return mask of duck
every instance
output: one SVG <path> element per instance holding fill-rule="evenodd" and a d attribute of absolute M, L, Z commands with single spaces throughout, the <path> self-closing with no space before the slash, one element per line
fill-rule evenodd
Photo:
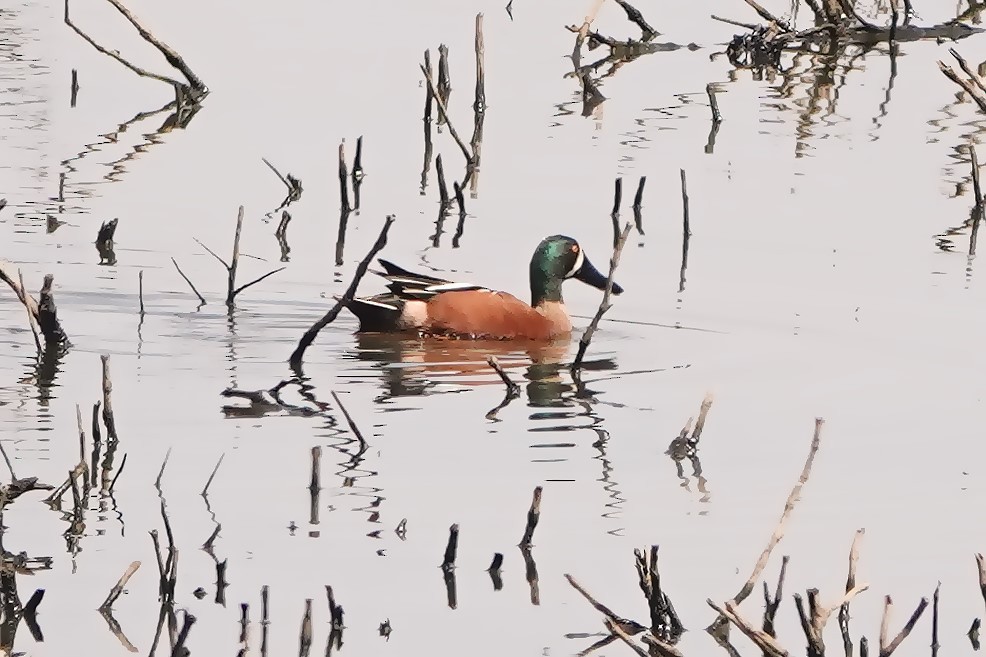
<path fill-rule="evenodd" d="M 565 235 L 553 235 L 543 239 L 534 250 L 529 267 L 531 300 L 530 305 L 512 294 L 469 283 L 462 283 L 412 272 L 384 259 L 377 259 L 383 270 L 373 272 L 388 280 L 388 293 L 339 300 L 359 321 L 358 333 L 414 333 L 425 336 L 460 339 L 525 340 L 546 341 L 571 336 L 572 324 L 563 299 L 562 286 L 566 280 L 574 279 L 604 291 L 608 280 L 591 262 L 577 241 Z M 616 296 L 624 289 L 614 281 L 611 290 Z"/>

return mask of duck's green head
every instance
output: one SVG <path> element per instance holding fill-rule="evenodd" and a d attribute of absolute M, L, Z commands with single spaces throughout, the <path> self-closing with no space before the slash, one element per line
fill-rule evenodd
<path fill-rule="evenodd" d="M 532 306 L 537 306 L 544 302 L 562 302 L 562 284 L 566 279 L 574 278 L 603 291 L 606 287 L 607 277 L 600 273 L 589 260 L 576 240 L 563 235 L 556 235 L 544 238 L 534 252 L 530 264 L 530 281 L 532 297 Z M 622 294 L 623 288 L 614 282 L 612 286 L 612 294 Z"/>

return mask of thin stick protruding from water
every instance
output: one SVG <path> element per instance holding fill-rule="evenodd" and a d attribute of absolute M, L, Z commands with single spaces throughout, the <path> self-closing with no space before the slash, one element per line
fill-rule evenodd
<path fill-rule="evenodd" d="M 687 266 L 689 244 L 691 235 L 690 226 L 690 221 L 689 200 L 687 190 L 686 174 L 684 169 L 680 169 L 681 189 L 681 194 L 683 206 L 683 230 L 682 253 L 679 281 L 679 293 L 684 292 L 685 280 L 685 274 Z"/>
<path fill-rule="evenodd" d="M 524 533 L 521 541 L 519 545 L 522 547 L 530 547 L 532 543 L 534 532 L 539 521 L 540 513 L 540 507 L 542 495 L 542 486 L 538 486 L 534 488 L 531 505 L 527 516 L 527 520 Z"/>
<path fill-rule="evenodd" d="M 140 314 L 142 318 L 145 313 L 145 309 L 143 295 L 143 277 L 144 271 L 140 270 L 138 275 L 139 283 L 139 302 Z"/>
<path fill-rule="evenodd" d="M 932 631 L 932 636 L 931 649 L 932 657 L 937 657 L 940 646 L 939 639 L 939 603 L 941 583 L 939 580 L 933 595 Z"/>
<path fill-rule="evenodd" d="M 115 423 L 115 419 L 112 402 L 112 382 L 110 372 L 110 357 L 108 353 L 100 355 L 102 367 L 102 394 L 103 398 L 102 411 L 102 419 L 107 431 L 107 440 L 108 444 L 114 444 L 118 442 L 118 436 Z"/>
<path fill-rule="evenodd" d="M 352 210 L 349 200 L 348 189 L 348 174 L 347 165 L 345 157 L 345 143 L 344 141 L 339 144 L 338 151 L 338 174 L 340 186 L 340 202 L 342 211 L 347 212 Z"/>
<path fill-rule="evenodd" d="M 642 224 L 642 205 L 644 190 L 647 178 L 646 176 L 640 176 L 632 208 L 633 210 L 636 229 L 640 235 L 644 235 L 644 232 Z"/>
<path fill-rule="evenodd" d="M 457 549 L 459 533 L 459 524 L 451 524 L 449 531 L 449 536 L 441 566 L 442 569 L 448 571 L 454 569 L 457 553 Z"/>
<path fill-rule="evenodd" d="M 490 355 L 487 359 L 488 364 L 492 367 L 499 376 L 506 387 L 507 397 L 512 399 L 520 396 L 520 386 L 512 380 L 500 364 L 496 356 Z"/>
<path fill-rule="evenodd" d="M 763 620 L 763 630 L 772 637 L 776 639 L 775 623 L 776 615 L 783 597 L 783 586 L 790 557 L 786 555 L 783 556 L 777 583 L 773 596 L 771 596 L 767 583 L 763 581 L 763 590 L 765 605 Z"/>
<path fill-rule="evenodd" d="M 632 227 L 631 223 L 627 222 L 615 246 L 611 260 L 609 272 L 602 300 L 596 313 L 580 340 L 577 355 L 571 366 L 573 372 L 580 369 L 585 353 L 602 317 L 611 307 L 610 298 L 612 291 L 615 273 L 618 266 L 622 251 Z"/>
<path fill-rule="evenodd" d="M 983 217 L 983 198 L 980 184 L 979 167 L 977 153 L 974 145 L 970 143 L 969 148 L 972 172 L 972 178 L 975 198 L 974 201 L 974 209 L 972 215 L 972 224 L 970 236 L 969 256 L 974 256 L 976 253 L 977 240 L 979 227 Z"/>
<path fill-rule="evenodd" d="M 712 83 L 708 83 L 706 89 L 709 100 L 713 124 L 718 124 L 722 122 L 722 117 L 718 106 L 715 87 Z"/>
<path fill-rule="evenodd" d="M 615 180 L 614 191 L 614 201 L 611 213 L 611 217 L 613 224 L 613 248 L 615 249 L 619 243 L 620 235 L 619 219 L 620 217 L 620 209 L 622 202 L 622 178 L 618 176 Z"/>

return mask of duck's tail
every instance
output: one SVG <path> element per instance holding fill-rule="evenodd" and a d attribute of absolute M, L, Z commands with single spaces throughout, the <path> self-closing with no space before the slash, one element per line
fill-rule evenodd
<path fill-rule="evenodd" d="M 379 295 L 375 297 L 346 299 L 338 296 L 333 297 L 356 316 L 360 323 L 359 332 L 392 332 L 399 329 L 401 315 L 404 301 L 392 295 Z"/>

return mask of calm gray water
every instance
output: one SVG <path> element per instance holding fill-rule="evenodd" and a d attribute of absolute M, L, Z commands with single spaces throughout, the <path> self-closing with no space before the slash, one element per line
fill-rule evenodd
<path fill-rule="evenodd" d="M 58 484 L 78 459 L 75 405 L 87 416 L 100 394 L 100 354 L 110 354 L 123 470 L 111 501 L 92 493 L 77 554 L 66 550 L 67 519 L 30 494 L 8 508 L 4 548 L 53 558 L 53 569 L 18 579 L 22 599 L 43 587 L 40 644 L 21 626 L 14 649 L 32 655 L 129 655 L 95 610 L 131 560 L 143 561 L 114 614 L 138 653 L 150 652 L 158 615 L 157 567 L 148 531 L 163 532 L 154 480 L 169 449 L 162 485 L 180 555 L 177 605 L 198 617 L 187 643 L 193 654 L 236 654 L 240 602 L 251 603 L 250 654 L 259 654 L 259 591 L 271 590 L 270 655 L 295 652 L 306 597 L 314 599 L 314 652 L 324 651 L 328 630 L 324 585 L 331 584 L 346 613 L 343 654 L 569 655 L 593 642 L 564 635 L 602 631 L 601 618 L 561 577 L 569 572 L 617 613 L 647 621 L 633 566 L 632 548 L 660 543 L 663 582 L 688 629 L 679 646 L 690 656 L 720 650 L 701 629 L 715 617 L 704 601 L 730 598 L 749 574 L 803 465 L 817 415 L 827 419 L 814 472 L 765 576 L 773 583 L 783 553 L 791 555 L 787 591 L 817 587 L 830 605 L 844 588 L 847 552 L 856 528 L 866 527 L 859 578 L 872 586 L 854 602 L 854 632 L 876 641 L 885 593 L 898 603 L 892 630 L 942 581 L 941 642 L 951 655 L 970 650 L 964 633 L 982 607 L 973 554 L 986 548 L 980 514 L 986 485 L 983 388 L 986 291 L 980 262 L 966 256 L 972 195 L 966 143 L 982 141 L 984 118 L 937 69 L 954 46 L 975 66 L 986 58 L 986 38 L 901 43 L 894 78 L 885 44 L 865 53 L 851 47 L 836 63 L 788 55 L 786 74 L 760 80 L 712 55 L 740 29 L 710 20 L 710 12 L 753 23 L 757 16 L 740 0 L 642 2 L 637 5 L 666 41 L 701 47 L 652 54 L 624 65 L 600 87 L 608 99 L 594 117 L 582 117 L 579 84 L 569 76 L 573 34 L 589 3 L 514 1 L 512 21 L 499 2 L 335 3 L 131 2 L 127 5 L 187 59 L 213 91 L 186 129 L 168 129 L 169 87 L 139 78 L 90 47 L 63 24 L 61 3 L 17 0 L 0 11 L 0 211 L 0 257 L 20 268 L 33 291 L 52 272 L 61 319 L 75 345 L 50 378 L 40 377 L 23 310 L 6 288 L 0 291 L 0 433 L 18 474 Z M 388 213 L 397 215 L 384 256 L 405 266 L 527 295 L 527 260 L 541 237 L 560 232 L 576 237 L 601 269 L 610 257 L 613 178 L 624 177 L 624 220 L 640 175 L 647 175 L 642 234 L 632 233 L 616 276 L 625 288 L 588 350 L 590 399 L 579 399 L 566 369 L 576 343 L 530 351 L 523 345 L 401 343 L 360 338 L 348 313 L 324 330 L 306 357 L 307 393 L 328 406 L 313 416 L 224 414 L 223 388 L 265 389 L 291 376 L 286 361 L 301 334 L 344 289 Z M 423 77 L 417 67 L 426 48 L 450 47 L 452 121 L 467 140 L 472 131 L 473 24 L 484 11 L 488 109 L 479 182 L 459 245 L 453 249 L 454 215 L 432 247 L 438 196 L 433 171 L 421 196 Z M 239 205 L 246 207 L 240 268 L 243 283 L 282 264 L 273 222 L 263 221 L 286 191 L 262 159 L 303 180 L 304 196 L 292 205 L 287 269 L 245 292 L 227 316 L 224 269 L 192 238 L 227 256 Z M 100 41 L 150 69 L 173 74 L 107 3 L 77 3 L 73 19 Z M 664 450 L 709 390 L 716 395 L 700 449 L 707 493 L 679 479 Z M 336 149 L 343 139 L 350 164 L 359 135 L 364 137 L 362 207 L 350 220 L 343 266 L 334 265 L 339 202 Z M 534 486 L 545 486 L 541 521 L 534 537 L 541 604 L 533 606 L 518 543 Z M 449 608 L 439 563 L 451 523 L 460 523 L 456 609 Z M 523 386 L 523 396 L 488 420 L 504 389 L 484 360 L 494 352 Z M 679 286 L 682 229 L 679 168 L 687 171 L 692 231 L 684 289 Z M 580 331 L 598 306 L 598 291 L 569 282 L 565 296 Z M 115 266 L 100 265 L 94 241 L 100 222 L 119 217 Z M 215 554 L 228 561 L 226 606 L 214 604 L 215 561 L 201 549 L 219 521 Z M 638 35 L 617 5 L 606 3 L 594 27 L 619 39 Z M 463 177 L 462 155 L 446 131 L 433 135 L 450 181 Z M 795 655 L 805 645 L 789 598 L 779 615 L 781 642 Z M 310 451 L 323 447 L 318 525 L 309 518 Z M 918 25 L 954 18 L 954 4 L 915 0 Z M 924 654 L 930 641 L 930 612 L 896 654 Z M 330 394 L 337 391 L 370 444 L 362 455 Z M 712 82 L 724 117 L 710 154 L 707 84 Z M 504 588 L 495 592 L 485 571 L 495 551 L 505 553 Z M 170 263 L 174 256 L 209 301 L 202 308 Z M 225 459 L 210 488 L 211 514 L 199 493 L 221 454 Z M 751 620 L 760 617 L 759 591 L 742 609 Z M 69 103 L 72 68 L 81 84 L 76 108 Z M 144 271 L 145 317 L 138 316 L 139 271 Z M 742 654 L 758 654 L 745 637 L 733 633 Z M 290 385 L 285 400 L 315 407 Z M 376 630 L 388 618 L 394 630 L 387 641 Z M 834 619 L 827 634 L 833 650 L 840 644 Z M 597 654 L 631 654 L 617 643 Z M 360 290 L 383 289 L 371 274 Z M 65 222 L 49 234 L 46 214 Z M 406 541 L 393 530 L 406 517 Z"/>

